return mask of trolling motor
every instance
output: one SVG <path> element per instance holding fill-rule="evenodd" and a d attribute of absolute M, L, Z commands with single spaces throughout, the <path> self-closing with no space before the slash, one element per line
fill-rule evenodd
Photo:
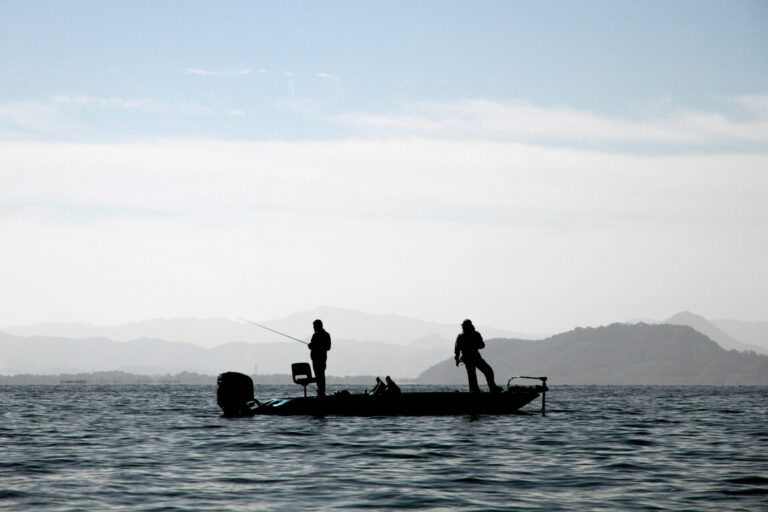
<path fill-rule="evenodd" d="M 253 380 L 248 376 L 244 374 L 236 372 L 226 372 L 219 375 L 217 379 L 217 403 L 223 412 L 222 417 L 240 417 L 253 415 L 253 406 L 259 403 L 255 400 L 254 393 Z"/>

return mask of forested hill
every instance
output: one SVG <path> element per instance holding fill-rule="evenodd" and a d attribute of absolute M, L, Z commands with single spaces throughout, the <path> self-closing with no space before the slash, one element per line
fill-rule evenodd
<path fill-rule="evenodd" d="M 481 353 L 494 369 L 499 383 L 505 383 L 510 376 L 525 375 L 547 375 L 551 384 L 611 384 L 768 385 L 768 357 L 752 353 L 725 350 L 709 338 L 688 326 L 641 324 L 616 324 L 594 328 L 579 328 L 538 341 L 499 339 L 488 341 L 486 347 Z M 428 369 L 419 376 L 419 383 L 466 384 L 466 372 L 463 366 L 456 367 L 452 357 Z M 483 375 L 478 374 L 480 382 L 484 383 Z"/>

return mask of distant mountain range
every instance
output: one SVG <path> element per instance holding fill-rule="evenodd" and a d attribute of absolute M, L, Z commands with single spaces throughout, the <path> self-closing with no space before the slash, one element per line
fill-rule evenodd
<path fill-rule="evenodd" d="M 454 325 L 425 321 L 393 314 L 377 315 L 346 309 L 323 306 L 310 311 L 297 313 L 276 320 L 265 320 L 257 317 L 247 319 L 297 338 L 307 340 L 311 337 L 313 320 L 321 318 L 334 339 L 356 340 L 397 345 L 418 345 L 424 348 L 451 348 L 463 318 L 457 318 Z M 210 348 L 233 342 L 266 343 L 286 340 L 281 336 L 242 321 L 218 319 L 178 318 L 174 319 L 157 319 L 111 326 L 101 326 L 78 323 L 48 323 L 25 326 L 14 326 L 0 327 L 0 331 L 19 336 L 41 336 L 71 338 L 104 338 L 116 341 L 127 341 L 150 338 L 191 343 Z M 530 339 L 545 338 L 548 334 L 527 334 L 484 326 L 480 323 L 482 331 L 492 337 L 510 337 Z"/>
<path fill-rule="evenodd" d="M 212 348 L 204 348 L 194 344 L 151 339 L 117 342 L 103 338 L 75 339 L 36 336 L 30 337 L 15 336 L 0 332 L 0 374 L 49 374 L 103 371 L 121 371 L 136 374 L 154 374 L 177 373 L 184 371 L 215 375 L 224 371 L 237 371 L 248 374 L 290 374 L 290 363 L 310 360 L 307 347 L 296 342 L 251 343 L 235 342 Z M 348 340 L 333 340 L 328 363 L 328 374 L 338 376 L 379 374 L 402 378 L 414 378 L 425 368 L 441 360 L 452 351 L 452 346 L 441 349 L 397 346 L 379 343 Z"/>
<path fill-rule="evenodd" d="M 197 319 L 192 318 L 141 322 L 114 326 L 94 326 L 70 323 L 0 328 L 0 374 L 49 374 L 106 371 L 120 371 L 146 375 L 191 372 L 214 375 L 229 370 L 262 375 L 290 373 L 290 363 L 309 360 L 307 347 L 244 322 L 219 319 Z M 607 327 L 577 330 L 533 342 L 529 336 L 483 326 L 478 327 L 486 340 L 496 338 L 485 351 L 487 360 L 504 371 L 500 376 L 546 370 L 558 382 L 586 383 L 591 382 L 635 383 L 642 379 L 636 364 L 631 372 L 618 355 L 599 357 L 602 350 L 608 355 L 616 351 L 634 354 L 638 348 L 621 340 L 632 339 L 641 347 L 652 347 L 643 357 L 658 364 L 647 369 L 649 380 L 658 369 L 672 368 L 664 362 L 675 361 L 680 336 L 673 326 L 690 326 L 688 343 L 707 343 L 706 358 L 697 360 L 702 369 L 713 363 L 720 373 L 705 380 L 730 381 L 731 377 L 722 373 L 720 364 L 727 359 L 736 375 L 742 375 L 742 365 L 761 365 L 755 354 L 728 352 L 722 348 L 768 354 L 768 324 L 721 320 L 714 322 L 688 312 L 674 315 L 660 324 L 622 324 L 627 331 L 620 335 L 613 325 L 614 338 L 602 336 Z M 388 375 L 401 379 L 419 379 L 423 381 L 465 382 L 463 370 L 455 370 L 452 359 L 453 343 L 459 330 L 458 325 L 441 324 L 393 315 L 373 315 L 345 309 L 322 307 L 314 310 L 260 323 L 300 339 L 309 339 L 312 320 L 322 318 L 333 337 L 333 348 L 329 357 L 328 374 L 337 376 Z M 670 382 L 700 383 L 700 376 L 662 374 Z M 606 345 L 593 355 L 590 336 Z M 592 377 L 580 370 L 574 374 L 575 363 L 595 370 Z M 546 355 L 547 365 L 538 359 L 538 351 Z M 546 352 L 557 341 L 558 350 Z M 762 378 L 747 372 L 753 381 Z M 444 373 L 433 373 L 443 367 Z"/>
<path fill-rule="evenodd" d="M 768 357 L 758 354 L 726 350 L 703 334 L 688 326 L 666 324 L 654 325 L 640 324 L 616 324 L 595 328 L 580 328 L 539 341 L 500 339 L 488 341 L 482 356 L 493 366 L 499 383 L 505 383 L 507 377 L 521 375 L 548 376 L 552 384 L 604 384 L 673 385 L 677 384 L 718 385 L 768 385 Z M 430 368 L 420 375 L 417 381 L 426 384 L 454 384 L 466 386 L 466 372 L 463 366 L 456 368 L 452 357 Z M 480 382 L 484 383 L 483 377 L 479 374 Z"/>
<path fill-rule="evenodd" d="M 713 324 L 737 339 L 741 342 L 755 346 L 759 346 L 764 349 L 768 350 L 768 321 L 762 322 L 748 322 L 735 320 L 721 319 L 716 320 L 711 320 Z"/>
<path fill-rule="evenodd" d="M 763 324 L 762 336 L 758 334 L 761 324 L 756 323 L 729 321 L 725 320 L 721 322 L 722 327 L 698 315 L 688 312 L 680 312 L 661 323 L 677 325 L 687 325 L 707 336 L 727 350 L 752 351 L 768 355 L 768 323 Z M 735 336 L 726 331 L 738 331 L 741 335 Z M 754 340 L 750 342 L 741 341 L 747 339 Z"/>

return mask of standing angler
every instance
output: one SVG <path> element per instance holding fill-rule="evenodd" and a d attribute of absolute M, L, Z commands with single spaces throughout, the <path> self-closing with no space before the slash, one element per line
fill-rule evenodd
<path fill-rule="evenodd" d="M 455 356 L 456 366 L 463 361 L 467 371 L 470 391 L 474 393 L 480 393 L 477 381 L 476 369 L 478 369 L 485 375 L 490 391 L 493 393 L 501 391 L 501 387 L 496 385 L 492 368 L 483 360 L 478 351 L 486 346 L 480 334 L 475 329 L 470 319 L 466 319 L 462 324 L 462 333 L 458 335 L 455 345 Z"/>
<path fill-rule="evenodd" d="M 308 346 L 311 352 L 311 357 L 313 369 L 315 374 L 318 392 L 318 397 L 325 397 L 325 373 L 327 357 L 327 353 L 331 348 L 331 338 L 329 333 L 324 330 L 322 320 L 316 319 L 313 323 L 314 333 Z"/>

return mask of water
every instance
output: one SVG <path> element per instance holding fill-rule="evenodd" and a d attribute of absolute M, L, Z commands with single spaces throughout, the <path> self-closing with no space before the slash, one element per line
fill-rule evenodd
<path fill-rule="evenodd" d="M 80 386 L 0 386 L 0 510 L 353 510 L 416 509 L 435 510 L 768 510 L 768 388 L 554 386 L 547 397 L 548 415 L 369 418 L 260 417 L 236 419 L 219 419 L 213 386 Z M 257 387 L 257 397 L 295 394 L 295 387 Z M 536 413 L 539 400 L 526 407 Z"/>

